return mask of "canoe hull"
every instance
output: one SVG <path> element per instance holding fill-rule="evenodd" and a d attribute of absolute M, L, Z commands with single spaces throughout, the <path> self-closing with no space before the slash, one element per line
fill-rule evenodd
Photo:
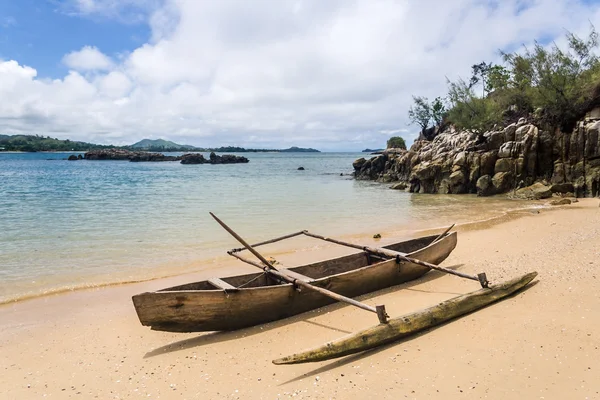
<path fill-rule="evenodd" d="M 227 330 L 234 330 L 281 319 L 333 303 L 332 299 L 314 291 L 303 290 L 299 291 L 291 284 L 279 284 L 275 285 L 243 288 L 235 290 L 180 290 L 186 286 L 139 294 L 133 297 L 133 302 L 142 325 L 150 326 L 155 330 L 175 332 L 193 332 Z M 354 297 L 403 283 L 417 278 L 428 272 L 429 268 L 406 262 L 397 263 L 396 260 L 386 260 L 343 272 L 343 268 L 350 263 L 366 262 L 366 252 L 289 269 L 312 277 L 329 271 L 340 272 L 314 279 L 313 284 L 349 297 Z M 435 243 L 409 253 L 410 257 L 437 264 L 444 260 L 456 246 L 457 237 L 455 231 Z M 387 247 L 398 251 L 418 245 L 409 241 Z M 418 239 L 425 243 L 432 241 L 436 236 Z"/>

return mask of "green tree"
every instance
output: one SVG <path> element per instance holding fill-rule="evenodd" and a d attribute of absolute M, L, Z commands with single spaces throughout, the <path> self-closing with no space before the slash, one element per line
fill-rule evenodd
<path fill-rule="evenodd" d="M 487 130 L 491 129 L 495 124 L 501 121 L 501 112 L 496 102 L 492 99 L 476 97 L 472 90 L 472 86 L 468 84 L 460 78 L 457 82 L 448 81 L 448 97 L 451 107 L 447 114 L 449 119 L 458 129 L 467 129 L 472 130 L 481 134 Z"/>
<path fill-rule="evenodd" d="M 505 61 L 509 64 L 512 74 L 512 87 L 525 95 L 532 106 L 542 108 L 546 121 L 555 124 L 559 124 L 566 129 L 578 119 L 582 117 L 588 107 L 592 91 L 597 84 L 600 77 L 600 63 L 595 51 L 598 46 L 598 34 L 592 25 L 587 39 L 582 39 L 572 33 L 567 33 L 567 49 L 561 49 L 557 44 L 553 44 L 549 49 L 536 42 L 532 50 L 525 48 L 524 54 L 503 54 Z"/>
<path fill-rule="evenodd" d="M 432 112 L 431 108 L 426 97 L 413 96 L 414 104 L 409 108 L 408 112 L 408 116 L 411 123 L 419 125 L 421 128 L 422 133 L 429 125 L 429 123 L 432 118 Z"/>
<path fill-rule="evenodd" d="M 472 66 L 472 75 L 470 81 L 469 88 L 471 89 L 481 81 L 482 87 L 482 96 L 485 97 L 487 91 L 486 80 L 490 70 L 492 67 L 491 63 L 482 62 Z"/>
<path fill-rule="evenodd" d="M 443 100 L 438 96 L 432 103 L 430 107 L 431 113 L 431 117 L 437 126 L 441 126 L 447 111 L 444 104 Z"/>
<path fill-rule="evenodd" d="M 387 142 L 387 148 L 398 148 L 406 150 L 406 146 L 405 142 L 403 138 L 398 136 L 395 136 L 390 138 Z"/>

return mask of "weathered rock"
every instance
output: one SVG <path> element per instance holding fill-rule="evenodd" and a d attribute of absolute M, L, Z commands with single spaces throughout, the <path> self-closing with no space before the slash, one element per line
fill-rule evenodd
<path fill-rule="evenodd" d="M 365 158 L 359 158 L 353 162 L 353 167 L 355 170 L 356 171 L 360 171 L 364 165 L 367 161 Z"/>
<path fill-rule="evenodd" d="M 210 164 L 224 164 L 243 163 L 247 163 L 250 161 L 246 157 L 227 154 L 221 156 L 217 155 L 212 151 L 209 156 L 209 160 Z"/>
<path fill-rule="evenodd" d="M 408 184 L 404 182 L 400 182 L 395 184 L 389 187 L 392 189 L 395 190 L 405 190 L 408 186 Z"/>
<path fill-rule="evenodd" d="M 451 127 L 437 133 L 431 141 L 422 136 L 408 151 L 388 152 L 369 160 L 359 159 L 353 163 L 355 178 L 383 182 L 409 182 L 411 192 L 428 193 L 477 193 L 483 195 L 504 193 L 542 181 L 558 184 L 568 183 L 573 185 L 573 192 L 578 196 L 600 195 L 600 120 L 585 120 L 578 123 L 572 132 L 562 132 L 556 129 L 542 129 L 523 118 L 516 124 L 507 125 L 503 130 L 497 130 L 480 135 L 474 132 L 458 131 Z"/>
<path fill-rule="evenodd" d="M 541 183 L 537 182 L 532 185 L 524 188 L 519 189 L 516 191 L 514 196 L 517 198 L 535 200 L 543 199 L 548 198 L 552 196 L 552 191 L 551 193 L 550 187 L 544 185 Z"/>
<path fill-rule="evenodd" d="M 83 158 L 87 160 L 127 160 L 135 162 L 148 162 L 171 161 L 177 161 L 181 158 L 173 156 L 166 156 L 160 153 L 153 153 L 142 151 L 132 151 L 112 148 L 112 149 L 93 150 L 86 153 Z"/>
<path fill-rule="evenodd" d="M 492 183 L 495 193 L 502 193 L 506 192 L 510 190 L 514 187 L 514 180 L 512 172 L 497 172 L 492 178 Z"/>
<path fill-rule="evenodd" d="M 81 159 L 76 156 L 77 155 L 71 155 L 66 159 L 70 161 L 75 161 L 79 159 Z"/>
<path fill-rule="evenodd" d="M 478 179 L 476 183 L 477 195 L 480 196 L 489 196 L 495 194 L 495 190 L 490 175 L 483 175 Z"/>
<path fill-rule="evenodd" d="M 134 152 L 126 150 L 120 149 L 103 149 L 101 150 L 93 150 L 85 153 L 84 158 L 87 160 L 130 160 L 133 156 L 143 152 Z"/>
<path fill-rule="evenodd" d="M 562 198 L 564 199 L 558 199 L 550 201 L 549 204 L 555 206 L 562 205 L 566 205 L 571 204 L 571 200 L 567 198 Z"/>
<path fill-rule="evenodd" d="M 181 164 L 203 164 L 208 162 L 201 153 L 188 153 L 181 156 Z"/>
<path fill-rule="evenodd" d="M 180 160 L 180 157 L 174 156 L 166 156 L 160 153 L 154 153 L 138 152 L 130 158 L 130 162 L 155 162 L 172 161 L 176 161 Z"/>
<path fill-rule="evenodd" d="M 574 187 L 572 183 L 563 183 L 561 184 L 553 184 L 550 188 L 551 192 L 554 193 L 573 193 L 574 191 Z"/>
<path fill-rule="evenodd" d="M 305 168 L 301 166 L 302 167 L 298 167 L 297 170 L 304 171 L 305 169 Z"/>
<path fill-rule="evenodd" d="M 494 170 L 496 173 L 501 172 L 513 172 L 514 170 L 515 161 L 513 159 L 505 158 L 500 158 L 496 161 L 495 165 Z"/>
<path fill-rule="evenodd" d="M 517 128 L 516 124 L 509 124 L 504 130 L 504 142 L 514 141 L 515 139 L 515 133 Z"/>

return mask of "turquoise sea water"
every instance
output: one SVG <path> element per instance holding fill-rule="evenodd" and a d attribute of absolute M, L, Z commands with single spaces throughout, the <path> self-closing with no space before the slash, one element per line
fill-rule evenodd
<path fill-rule="evenodd" d="M 387 189 L 389 185 L 357 181 L 351 178 L 352 162 L 365 154 L 355 153 L 247 153 L 250 163 L 227 165 L 184 165 L 174 162 L 152 163 L 132 163 L 124 161 L 66 161 L 67 153 L 0 153 L 0 303 L 61 290 L 160 277 L 202 268 L 202 261 L 222 255 L 228 249 L 239 246 L 214 222 L 207 212 L 212 211 L 250 241 L 254 242 L 305 229 L 332 236 L 379 232 L 398 232 L 444 225 L 450 222 L 485 219 L 515 207 L 514 203 L 499 199 L 485 200 L 485 207 L 481 207 L 482 200 L 471 196 L 416 195 Z M 301 165 L 306 171 L 297 171 Z"/>

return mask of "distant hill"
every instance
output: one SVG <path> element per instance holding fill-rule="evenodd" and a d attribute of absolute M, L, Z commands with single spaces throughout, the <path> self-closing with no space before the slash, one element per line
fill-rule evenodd
<path fill-rule="evenodd" d="M 362 150 L 362 152 L 379 152 L 385 150 L 383 149 L 371 149 L 367 148 L 367 149 Z"/>
<path fill-rule="evenodd" d="M 311 148 L 301 148 L 294 146 L 287 149 L 277 150 L 280 152 L 319 152 L 321 151 Z"/>
<path fill-rule="evenodd" d="M 0 134 L 0 151 L 21 151 L 26 152 L 49 151 L 74 151 L 83 152 L 91 150 L 113 148 L 117 148 L 135 151 L 164 152 L 183 152 L 187 151 L 204 152 L 216 152 L 220 153 L 229 152 L 319 152 L 318 150 L 310 148 L 291 147 L 287 149 L 249 149 L 233 146 L 226 146 L 215 148 L 201 148 L 189 145 L 181 145 L 168 140 L 160 139 L 153 140 L 149 139 L 145 139 L 128 146 L 99 145 L 91 143 L 59 139 L 37 135 L 10 135 Z"/>
<path fill-rule="evenodd" d="M 201 150 L 193 146 L 187 145 L 183 145 L 175 143 L 174 142 L 162 139 L 150 140 L 152 139 L 144 139 L 127 147 L 137 150 L 160 151 L 169 151 L 192 150 Z"/>

